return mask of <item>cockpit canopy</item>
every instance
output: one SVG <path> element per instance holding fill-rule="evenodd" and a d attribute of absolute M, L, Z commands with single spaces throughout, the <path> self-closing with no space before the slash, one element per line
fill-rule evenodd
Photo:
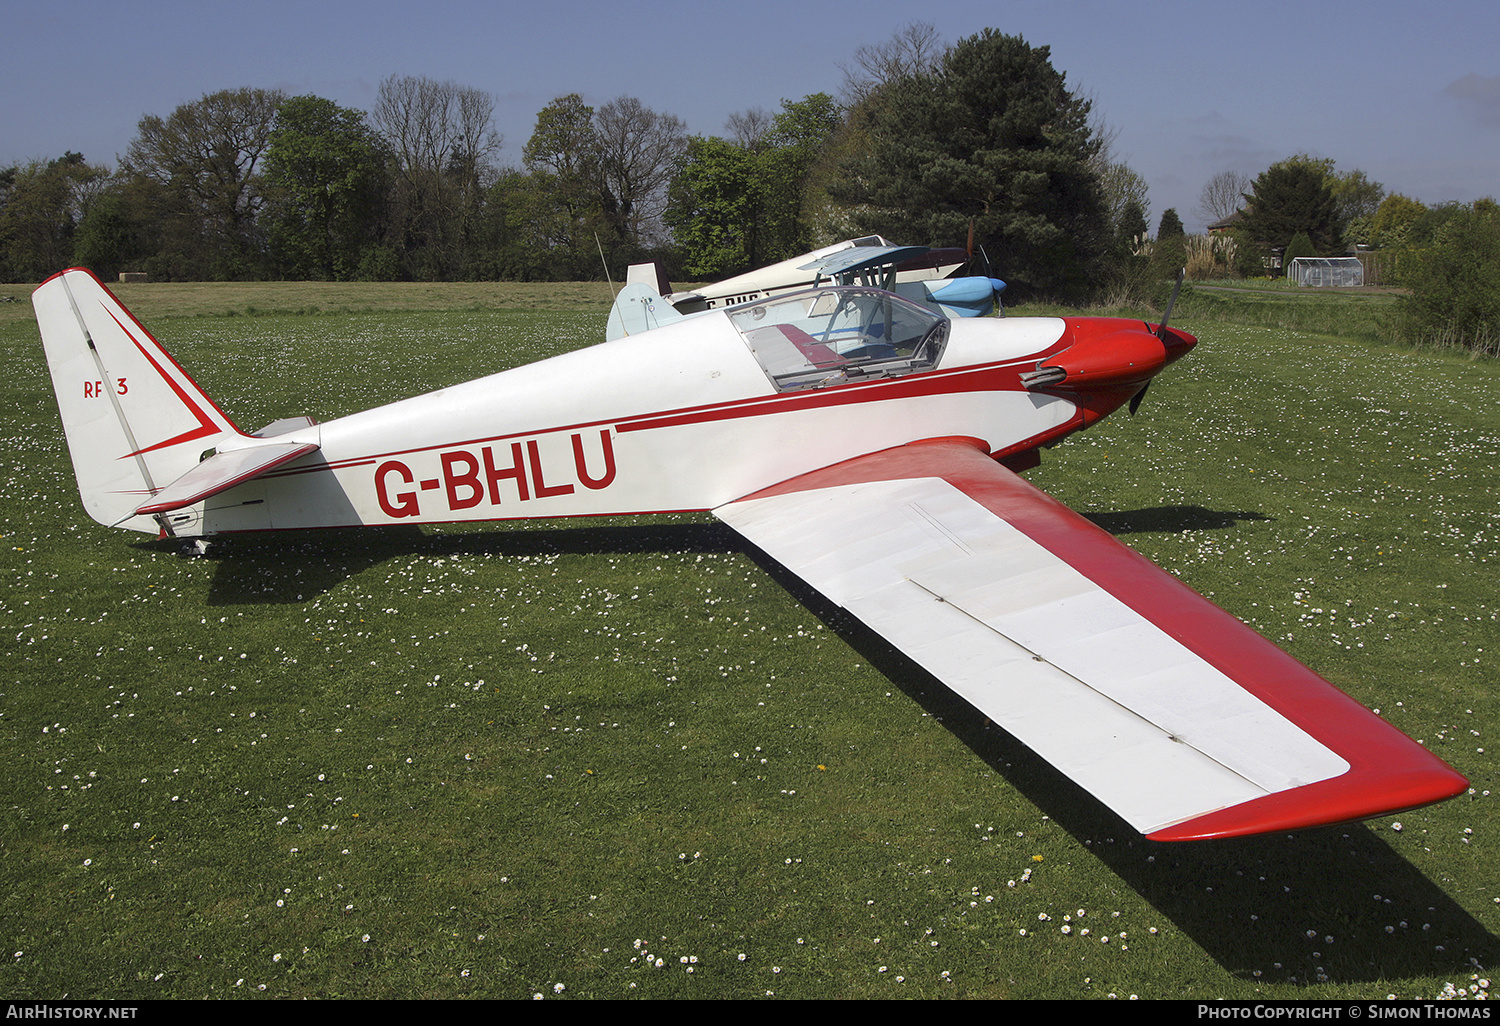
<path fill-rule="evenodd" d="M 890 293 L 875 288 L 845 287 L 808 290 L 730 308 L 726 313 L 779 392 L 824 387 L 910 374 L 936 367 L 948 337 L 949 319 Z"/>

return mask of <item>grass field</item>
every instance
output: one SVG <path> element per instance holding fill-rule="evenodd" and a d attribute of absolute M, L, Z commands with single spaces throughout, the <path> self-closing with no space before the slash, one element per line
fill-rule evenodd
<path fill-rule="evenodd" d="M 949 696 L 946 690 L 705 516 L 276 535 L 226 540 L 203 559 L 90 522 L 80 508 L 28 303 L 29 287 L 0 285 L 0 446 L 1 626 L 0 781 L 0 995 L 12 998 L 401 997 L 1413 998 L 1486 995 L 1500 956 L 1494 754 L 1500 563 L 1500 365 L 1184 313 L 1201 344 L 1159 381 L 1137 417 L 1118 416 L 1048 452 L 1030 479 L 1187 580 L 1470 776 L 1470 795 L 1402 816 L 1290 836 L 1179 845 L 1149 843 Z M 325 419 L 598 340 L 609 298 L 604 286 L 318 286 L 314 285 L 123 286 L 120 296 L 242 427 L 301 412 Z"/>

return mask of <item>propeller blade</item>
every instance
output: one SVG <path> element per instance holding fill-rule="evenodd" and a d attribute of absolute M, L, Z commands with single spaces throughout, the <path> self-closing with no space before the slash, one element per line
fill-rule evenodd
<path fill-rule="evenodd" d="M 1185 277 L 1185 268 L 1180 268 L 1170 297 L 1159 326 L 1158 337 L 1164 339 L 1166 329 Z"/>
<path fill-rule="evenodd" d="M 1168 303 L 1165 309 L 1156 334 L 1158 338 L 1165 342 L 1167 337 L 1167 326 L 1182 286 L 1185 275 L 1185 268 L 1180 268 Z M 1138 392 L 1133 395 L 1129 403 L 1128 409 L 1131 416 L 1136 414 L 1149 388 L 1149 380 Z"/>

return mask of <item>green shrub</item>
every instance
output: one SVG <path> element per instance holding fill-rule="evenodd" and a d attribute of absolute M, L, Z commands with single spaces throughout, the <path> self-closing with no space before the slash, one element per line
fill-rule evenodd
<path fill-rule="evenodd" d="M 1402 264 L 1402 280 L 1412 291 L 1401 302 L 1402 325 L 1409 342 L 1495 353 L 1500 350 L 1500 209 L 1493 200 L 1480 200 L 1455 212 L 1434 234 L 1431 244 L 1413 253 Z"/>
<path fill-rule="evenodd" d="M 1246 232 L 1235 230 L 1230 233 L 1235 243 L 1233 269 L 1236 275 L 1242 278 L 1253 278 L 1264 277 L 1269 274 L 1269 249 L 1257 241 Z"/>
<path fill-rule="evenodd" d="M 1297 233 L 1289 242 L 1284 252 L 1283 259 L 1283 273 L 1290 275 L 1293 259 L 1317 256 L 1317 251 L 1309 236 L 1305 233 Z"/>

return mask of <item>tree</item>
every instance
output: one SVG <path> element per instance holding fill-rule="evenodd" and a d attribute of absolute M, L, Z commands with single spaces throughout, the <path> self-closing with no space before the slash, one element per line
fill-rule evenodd
<path fill-rule="evenodd" d="M 301 96 L 284 101 L 278 108 L 265 161 L 265 173 L 270 201 L 267 211 L 272 244 L 290 274 L 305 278 L 347 281 L 356 276 L 367 248 L 374 244 L 387 184 L 386 157 L 378 137 L 366 126 L 364 112 L 345 108 L 318 96 Z"/>
<path fill-rule="evenodd" d="M 757 107 L 738 112 L 732 113 L 726 121 L 725 130 L 731 142 L 745 149 L 753 149 L 761 145 L 771 128 L 772 115 L 763 108 Z"/>
<path fill-rule="evenodd" d="M 580 94 L 572 93 L 555 99 L 538 113 L 534 130 L 523 151 L 523 161 L 530 172 L 548 176 L 575 190 L 580 197 L 587 192 L 597 170 L 593 165 L 597 152 L 593 120 L 594 108 L 584 103 Z"/>
<path fill-rule="evenodd" d="M 844 111 L 828 93 L 813 93 L 796 101 L 782 100 L 782 110 L 772 117 L 765 141 L 772 146 L 796 151 L 802 160 L 810 162 L 842 124 Z"/>
<path fill-rule="evenodd" d="M 1117 239 L 1131 239 L 1145 231 L 1145 222 L 1148 205 L 1148 187 L 1141 175 L 1123 163 L 1108 162 L 1099 170 L 1100 185 L 1112 235 Z"/>
<path fill-rule="evenodd" d="M 1158 225 L 1156 238 L 1151 252 L 1150 269 L 1152 282 L 1159 285 L 1162 280 L 1174 279 L 1180 270 L 1185 268 L 1187 261 L 1187 241 L 1183 224 L 1175 208 L 1167 208 L 1163 212 Z M 1153 301 L 1160 302 L 1153 294 Z"/>
<path fill-rule="evenodd" d="M 649 109 L 634 97 L 620 97 L 595 110 L 577 93 L 556 98 L 537 115 L 536 127 L 522 154 L 530 179 L 532 223 L 540 244 L 556 261 L 592 278 L 597 272 L 600 245 L 619 259 L 634 259 L 667 240 L 662 216 L 667 204 L 668 187 L 679 155 L 687 144 L 684 123 L 677 117 Z"/>
<path fill-rule="evenodd" d="M 558 274 L 572 278 L 598 276 L 589 269 L 597 267 L 596 233 L 607 232 L 599 191 L 601 177 L 599 148 L 594 125 L 594 108 L 584 103 L 581 95 L 575 93 L 556 98 L 538 113 L 535 128 L 523 151 L 523 163 L 530 176 L 527 219 L 538 246 Z"/>
<path fill-rule="evenodd" d="M 1226 220 L 1239 211 L 1244 201 L 1244 194 L 1251 189 L 1252 182 L 1248 176 L 1232 170 L 1224 170 L 1213 176 L 1205 185 L 1200 195 L 1197 213 L 1209 224 Z"/>
<path fill-rule="evenodd" d="M 661 216 L 666 203 L 667 190 L 677 158 L 686 145 L 685 123 L 673 115 L 651 111 L 634 97 L 621 97 L 602 106 L 594 115 L 594 141 L 597 148 L 597 188 L 604 216 L 617 238 L 631 253 L 665 242 Z"/>
<path fill-rule="evenodd" d="M 1146 211 L 1139 201 L 1132 199 L 1126 202 L 1115 223 L 1115 237 L 1117 246 L 1122 253 L 1132 253 L 1143 244 L 1149 230 Z"/>
<path fill-rule="evenodd" d="M 1401 247 L 1405 244 L 1409 230 L 1428 209 L 1420 202 L 1398 193 L 1392 193 L 1383 198 L 1372 219 L 1370 244 L 1376 247 L 1392 249 Z"/>
<path fill-rule="evenodd" d="M 75 232 L 83 221 L 108 173 L 105 168 L 87 164 L 81 154 L 70 152 L 52 161 L 35 161 L 5 170 L 3 200 L 0 204 L 0 278 L 11 281 L 37 281 L 73 264 Z"/>
<path fill-rule="evenodd" d="M 119 190 L 109 190 L 96 198 L 78 225 L 73 241 L 72 265 L 89 268 L 102 279 L 115 278 L 121 271 L 133 269 L 127 265 L 150 256 L 144 245 L 144 236 L 125 195 Z"/>
<path fill-rule="evenodd" d="M 473 269 L 476 278 L 502 280 L 539 280 L 569 277 L 565 269 L 553 268 L 546 253 L 535 244 L 533 222 L 537 201 L 533 176 L 518 168 L 504 168 L 488 191 L 479 224 Z"/>
<path fill-rule="evenodd" d="M 830 144 L 844 123 L 844 111 L 828 93 L 814 93 L 796 101 L 782 100 L 782 109 L 774 117 L 764 146 L 755 155 L 761 241 L 759 247 L 767 261 L 782 260 L 813 248 L 819 242 L 814 235 L 832 203 L 826 190 L 837 168 L 826 158 Z"/>
<path fill-rule="evenodd" d="M 179 107 L 165 119 L 150 114 L 139 120 L 137 137 L 128 145 L 126 167 L 154 183 L 165 193 L 177 216 L 186 220 L 175 234 L 183 244 L 196 243 L 188 265 L 195 276 L 233 278 L 255 275 L 265 268 L 265 249 L 256 219 L 265 203 L 260 172 L 276 110 L 285 97 L 280 91 L 244 88 L 219 91 Z"/>
<path fill-rule="evenodd" d="M 748 269 L 756 249 L 756 200 L 753 190 L 753 152 L 717 137 L 695 137 L 690 139 L 672 182 L 666 220 L 685 255 L 684 269 L 691 277 L 704 279 L 724 277 Z"/>
<path fill-rule="evenodd" d="M 1316 249 L 1307 234 L 1300 232 L 1293 236 L 1283 253 L 1282 260 L 1282 270 L 1290 278 L 1293 261 L 1297 259 L 1318 256 Z"/>
<path fill-rule="evenodd" d="M 908 75 L 885 84 L 854 112 L 869 145 L 845 165 L 843 179 L 829 191 L 852 211 L 856 226 L 906 242 L 934 245 L 963 244 L 973 222 L 975 234 L 1015 290 L 1079 295 L 1089 289 L 1110 246 L 1109 225 L 1093 160 L 1101 148 L 1089 125 L 1090 104 L 1067 88 L 1064 75 L 1052 68 L 1048 47 L 1031 47 L 1023 39 L 988 30 L 954 44 L 944 56 L 937 72 Z"/>
<path fill-rule="evenodd" d="M 1373 219 L 1386 193 L 1381 183 L 1371 181 L 1362 170 L 1355 169 L 1345 173 L 1332 175 L 1328 183 L 1335 200 L 1337 217 L 1342 241 L 1348 246 L 1372 245 L 1374 234 Z"/>
<path fill-rule="evenodd" d="M 1284 247 L 1297 233 L 1306 233 L 1320 254 L 1332 254 L 1341 247 L 1341 226 L 1338 219 L 1336 202 L 1326 176 L 1331 172 L 1331 162 L 1316 162 L 1303 156 L 1274 164 L 1255 179 L 1251 193 L 1246 196 L 1247 206 L 1241 225 L 1246 234 L 1260 244 L 1273 248 Z"/>
<path fill-rule="evenodd" d="M 1346 224 L 1360 218 L 1371 218 L 1377 211 L 1386 194 L 1382 183 L 1371 181 L 1363 170 L 1355 169 L 1342 174 L 1334 174 L 1328 184 L 1335 200 L 1339 219 Z"/>
<path fill-rule="evenodd" d="M 1439 237 L 1453 219 L 1463 213 L 1466 207 L 1456 201 L 1448 201 L 1424 208 L 1410 217 L 1405 230 L 1404 247 L 1409 250 L 1421 250 L 1435 245 Z"/>
<path fill-rule="evenodd" d="M 856 49 L 852 63 L 838 65 L 844 74 L 844 98 L 847 105 L 852 107 L 864 102 L 885 86 L 900 79 L 937 73 L 945 49 L 935 27 L 931 23 L 913 22 L 900 29 L 892 38 L 880 44 L 862 45 Z"/>
<path fill-rule="evenodd" d="M 373 123 L 394 155 L 395 171 L 393 221 L 399 250 L 408 273 L 420 279 L 441 280 L 465 276 L 485 192 L 495 179 L 494 158 L 503 142 L 493 123 L 494 97 L 480 90 L 420 77 L 390 77 L 382 81 L 372 115 Z"/>
<path fill-rule="evenodd" d="M 822 158 L 829 140 L 842 124 L 842 112 L 830 95 L 818 92 L 797 101 L 782 100 L 782 109 L 749 147 L 718 139 L 694 139 L 678 164 L 673 182 L 667 220 L 686 256 L 686 272 L 695 276 L 720 277 L 785 259 L 812 248 L 813 212 L 824 203 Z"/>

